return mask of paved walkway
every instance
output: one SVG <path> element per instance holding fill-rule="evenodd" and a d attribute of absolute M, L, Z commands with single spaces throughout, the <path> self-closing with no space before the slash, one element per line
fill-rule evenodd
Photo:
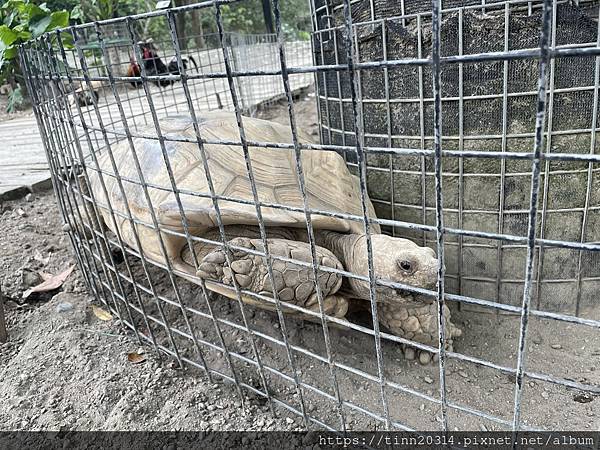
<path fill-rule="evenodd" d="M 0 122 L 0 200 L 5 200 L 23 197 L 27 192 L 50 188 L 49 173 L 43 146 L 35 117 L 31 115 Z M 238 91 L 243 107 L 250 111 L 255 107 L 284 94 L 280 76 L 239 77 Z M 209 110 L 221 107 L 227 110 L 233 110 L 226 79 L 190 79 L 190 90 L 197 103 L 196 108 Z M 129 125 L 141 125 L 152 122 L 143 89 L 124 89 L 121 100 Z M 182 87 L 178 83 L 161 92 L 156 88 L 151 88 L 157 92 L 153 97 L 157 114 L 161 117 L 178 113 L 186 113 L 187 107 Z M 257 53 L 244 56 L 243 61 L 247 64 L 259 64 L 261 69 L 279 69 L 279 62 L 275 55 L 276 46 L 257 45 L 247 48 L 245 53 Z M 114 101 L 114 97 L 108 90 L 100 99 L 99 108 L 105 128 L 109 130 L 122 131 L 122 126 L 117 106 Z M 310 47 L 307 43 L 290 43 L 287 49 L 289 66 L 302 66 L 311 62 Z M 303 74 L 290 77 L 291 90 L 297 91 L 311 85 L 313 81 L 313 74 Z M 87 123 L 93 127 L 98 126 L 93 107 L 86 107 L 82 112 Z M 224 71 L 221 61 L 210 62 L 209 70 L 201 67 L 201 71 Z M 249 67 L 235 67 L 239 70 L 245 70 Z"/>
<path fill-rule="evenodd" d="M 23 196 L 29 187 L 34 186 L 34 190 L 40 184 L 49 186 L 48 182 L 49 174 L 45 154 L 35 118 L 33 115 L 0 122 L 0 199 L 6 199 Z"/>

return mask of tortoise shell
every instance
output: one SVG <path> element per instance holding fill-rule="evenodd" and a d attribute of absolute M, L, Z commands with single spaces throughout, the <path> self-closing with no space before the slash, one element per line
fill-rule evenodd
<path fill-rule="evenodd" d="M 114 232 L 118 230 L 126 243 L 137 249 L 133 232 L 135 226 L 145 255 L 154 259 L 161 259 L 160 245 L 154 228 L 152 215 L 132 152 L 134 147 L 152 207 L 161 229 L 183 233 L 181 212 L 176 200 L 159 139 L 132 138 L 132 147 L 127 140 L 111 147 L 112 153 L 105 152 L 97 159 L 114 214 L 114 223 L 98 172 L 93 167 L 88 167 L 91 188 L 95 195 L 106 225 Z M 171 117 L 160 122 L 166 152 L 191 235 L 200 236 L 208 229 L 216 227 L 218 223 L 203 160 L 197 142 L 181 142 L 196 139 L 193 123 L 190 117 Z M 265 204 L 274 204 L 301 209 L 293 211 L 262 205 L 262 217 L 266 226 L 306 227 L 304 204 L 298 179 L 294 149 L 249 147 L 248 151 L 259 201 Z M 358 178 L 349 171 L 342 156 L 333 151 L 303 150 L 301 156 L 308 205 L 310 209 L 363 216 Z M 237 199 L 243 202 L 219 199 L 218 205 L 224 225 L 242 224 L 258 225 L 257 213 L 243 149 L 241 145 L 214 144 L 206 143 L 204 149 L 208 168 L 216 196 Z M 235 114 L 227 112 L 206 112 L 197 116 L 200 137 L 206 141 L 241 142 Z M 291 127 L 264 120 L 243 117 L 246 140 L 255 142 L 292 143 Z M 364 229 L 362 221 L 356 221 L 319 214 L 311 214 L 313 229 L 324 229 L 347 233 L 363 233 Z M 186 239 L 163 231 L 163 236 L 170 259 L 176 259 Z M 139 129 L 139 135 L 156 136 L 155 128 Z M 298 139 L 304 143 L 314 142 L 306 133 L 298 131 Z M 366 198 L 369 217 L 376 217 L 372 203 Z M 373 232 L 379 232 L 379 225 L 372 224 Z M 127 204 L 134 220 L 128 220 Z"/>

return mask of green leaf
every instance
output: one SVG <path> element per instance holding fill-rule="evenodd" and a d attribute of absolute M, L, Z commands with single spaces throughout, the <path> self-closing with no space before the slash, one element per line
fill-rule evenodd
<path fill-rule="evenodd" d="M 19 31 L 18 34 L 19 39 L 23 40 L 21 41 L 26 41 L 30 39 L 31 37 L 31 33 L 28 31 Z"/>
<path fill-rule="evenodd" d="M 30 24 L 30 29 L 34 38 L 38 37 L 44 33 L 48 28 L 53 18 L 49 15 L 43 17 L 34 23 Z"/>
<path fill-rule="evenodd" d="M 12 46 L 1 50 L 2 59 L 6 60 L 10 60 L 14 59 L 17 53 L 17 51 L 16 47 Z"/>
<path fill-rule="evenodd" d="M 13 27 L 12 30 L 16 33 L 29 32 L 28 29 L 28 24 L 23 23 Z"/>
<path fill-rule="evenodd" d="M 58 11 L 51 13 L 50 18 L 51 16 L 51 21 L 47 28 L 48 31 L 58 28 L 62 28 L 68 26 L 69 20 L 69 12 L 64 10 L 62 11 Z"/>
<path fill-rule="evenodd" d="M 74 46 L 73 36 L 70 33 L 66 32 L 62 32 L 61 35 L 61 41 L 64 48 L 69 49 L 73 48 Z"/>
<path fill-rule="evenodd" d="M 16 11 L 12 11 L 9 15 L 8 13 L 4 19 L 4 23 L 5 25 L 10 27 L 12 24 L 16 16 Z"/>
<path fill-rule="evenodd" d="M 4 50 L 5 59 L 12 59 L 16 57 L 17 53 L 17 48 L 13 46 L 11 46 Z"/>
<path fill-rule="evenodd" d="M 34 4 L 27 3 L 23 6 L 18 8 L 22 15 L 25 21 L 35 22 L 48 15 L 48 13 L 41 9 L 41 8 Z"/>
<path fill-rule="evenodd" d="M 16 33 L 6 25 L 2 25 L 1 27 L 0 25 L 0 42 L 5 46 L 3 47 L 7 47 L 14 43 L 18 38 L 18 34 Z"/>
<path fill-rule="evenodd" d="M 80 3 L 71 10 L 70 17 L 72 20 L 79 21 L 83 18 L 83 15 Z"/>
<path fill-rule="evenodd" d="M 6 11 L 21 12 L 22 8 L 24 8 L 25 4 L 25 0 L 8 0 L 2 5 L 1 9 Z"/>

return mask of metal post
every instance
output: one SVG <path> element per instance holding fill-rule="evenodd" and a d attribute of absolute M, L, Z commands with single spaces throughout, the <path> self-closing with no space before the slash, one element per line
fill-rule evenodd
<path fill-rule="evenodd" d="M 541 29 L 540 46 L 540 55 L 535 139 L 532 166 L 529 220 L 527 238 L 527 255 L 523 296 L 522 303 L 517 365 L 515 381 L 514 409 L 512 431 L 518 431 L 521 425 L 521 406 L 526 350 L 526 342 L 532 295 L 533 263 L 535 254 L 540 170 L 546 102 L 547 67 L 550 59 L 549 46 L 550 27 L 553 9 L 551 0 L 544 0 Z"/>
<path fill-rule="evenodd" d="M 8 341 L 8 333 L 7 329 L 5 313 L 4 304 L 4 294 L 3 296 L 1 285 L 0 286 L 0 343 L 4 343 Z"/>
<path fill-rule="evenodd" d="M 448 430 L 446 379 L 445 365 L 446 361 L 446 351 L 445 347 L 446 339 L 444 312 L 445 299 L 444 295 L 445 289 L 445 250 L 444 246 L 445 236 L 443 204 L 442 173 L 442 105 L 441 78 L 441 27 L 442 13 L 441 0 L 433 0 L 432 17 L 432 71 L 434 102 L 434 154 L 435 176 L 436 206 L 436 228 L 438 265 L 437 284 L 438 319 L 439 341 L 438 340 L 441 412 L 441 425 L 444 432 Z"/>

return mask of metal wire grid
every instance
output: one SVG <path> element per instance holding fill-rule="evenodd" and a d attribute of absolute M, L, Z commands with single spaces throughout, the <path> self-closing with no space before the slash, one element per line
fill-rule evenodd
<path fill-rule="evenodd" d="M 203 48 L 189 47 L 181 53 L 190 74 L 201 76 L 189 83 L 194 102 L 204 110 L 233 109 L 229 88 L 224 78 L 209 76 L 224 71 L 223 48 L 229 53 L 231 64 L 239 71 L 247 70 L 252 64 L 265 70 L 272 69 L 278 66 L 275 35 L 266 34 L 254 35 L 243 35 L 226 31 L 223 36 L 224 44 L 221 48 L 217 34 L 202 35 L 205 44 Z M 101 91 L 112 91 L 105 74 L 109 66 L 115 78 L 128 119 L 135 130 L 152 122 L 145 94 L 141 91 L 123 88 L 140 81 L 126 81 L 131 58 L 135 58 L 135 51 L 123 33 L 123 27 L 109 27 L 111 39 L 107 42 L 103 40 L 105 51 L 101 56 L 101 43 L 87 31 L 81 38 L 82 43 L 80 47 L 86 57 L 86 69 L 93 80 L 103 79 Z M 280 100 L 285 93 L 279 77 L 263 76 L 250 79 L 236 77 L 235 84 L 245 114 L 254 115 L 257 110 Z M 157 75 L 156 61 L 152 59 L 150 68 L 155 77 L 151 85 L 152 89 L 159 90 L 160 94 L 155 94 L 155 110 L 160 114 L 185 112 L 187 108 L 182 85 L 177 83 L 168 84 L 167 75 Z M 121 139 L 126 136 L 120 125 L 121 119 L 115 112 L 117 108 L 113 98 L 97 104 L 104 119 L 104 126 L 115 131 L 111 138 Z M 311 61 L 310 42 L 286 42 L 286 51 L 295 64 L 301 65 Z M 158 57 L 166 64 L 178 61 L 170 39 L 161 41 L 155 40 L 151 41 Z M 66 63 L 71 67 L 75 86 L 83 82 L 83 69 L 75 51 L 66 51 Z M 305 74 L 294 79 L 292 85 L 293 90 L 307 88 L 312 83 L 312 74 Z M 98 128 L 92 105 L 81 108 L 90 126 Z M 136 32 L 137 41 L 144 42 Z M 192 40 L 197 36 L 192 36 L 188 38 Z M 117 40 L 116 33 L 121 33 Z"/>
<path fill-rule="evenodd" d="M 541 7 L 541 3 L 517 1 L 493 4 L 482 13 L 481 5 L 446 4 L 444 34 L 446 41 L 443 60 L 447 62 L 442 100 L 446 118 L 444 137 L 447 149 L 487 151 L 518 152 L 533 146 L 535 123 L 525 129 L 535 113 L 534 59 L 525 57 L 537 43 L 531 25 L 537 17 L 527 18 Z M 359 83 L 363 113 L 370 117 L 363 136 L 372 144 L 424 150 L 433 144 L 433 130 L 429 125 L 433 117 L 434 94 L 429 88 L 431 75 L 420 62 L 428 48 L 431 13 L 419 2 L 410 2 L 411 14 L 399 15 L 402 3 L 356 1 L 355 47 L 368 54 L 356 56 L 367 63 L 383 60 L 384 68 Z M 526 195 L 516 200 L 515 191 L 523 192 L 529 181 L 526 166 L 499 158 L 499 167 L 474 160 L 467 154 L 446 165 L 442 175 L 449 200 L 443 210 L 453 227 L 460 229 L 466 227 L 526 237 L 528 210 Z M 594 61 L 583 57 L 565 59 L 555 55 L 550 61 L 546 152 L 595 152 L 597 114 L 581 113 L 593 109 L 597 98 Z M 522 296 L 524 266 L 514 264 L 516 260 L 525 261 L 525 245 L 499 241 L 466 240 L 460 235 L 447 241 L 450 270 L 446 275 L 450 291 L 516 305 L 516 299 Z M 396 158 L 394 153 L 387 159 L 376 155 L 367 160 L 370 193 L 380 217 L 408 222 L 435 223 L 435 198 L 433 162 L 427 152 L 414 159 Z M 562 239 L 562 229 L 570 235 L 577 232 L 580 242 L 598 240 L 591 225 L 599 208 L 584 185 L 596 178 L 598 169 L 590 165 L 548 162 L 543 169 L 539 237 Z M 583 307 L 593 308 L 599 270 L 586 268 L 583 253 L 557 249 L 546 254 L 543 245 L 536 256 L 535 308 L 584 315 Z M 343 73 L 319 72 L 317 82 L 322 143 L 345 145 L 354 141 L 348 79 Z M 598 46 L 597 12 L 586 12 L 557 0 L 552 19 L 551 51 Z M 315 32 L 317 63 L 323 65 L 338 64 L 344 53 L 340 40 L 342 2 L 320 2 L 313 14 Z M 560 259 L 578 258 L 577 270 L 556 270 Z M 561 184 L 576 179 L 580 190 L 562 199 L 559 193 L 568 191 Z M 431 234 L 414 232 L 410 235 L 425 244 L 435 240 Z M 391 66 L 399 71 L 392 80 L 387 49 L 392 50 L 396 59 Z M 530 29 L 517 35 L 512 27 L 523 25 L 529 21 Z M 569 15 L 579 14 L 588 23 L 574 24 Z M 572 115 L 577 124 L 592 123 L 589 129 L 567 123 Z M 421 191 L 407 192 L 413 183 L 421 183 Z M 392 233 L 406 234 L 404 230 L 391 228 Z M 596 266 L 594 256 L 585 261 Z M 481 51 L 491 52 L 479 60 Z M 396 64 L 400 56 L 406 64 Z M 578 25 L 586 31 L 575 32 Z M 462 29 L 471 27 L 470 35 Z"/>
<path fill-rule="evenodd" d="M 274 1 L 280 67 L 276 69 L 235 71 L 226 44 L 220 6 L 233 1 L 213 1 L 65 29 L 75 41 L 80 70 L 73 76 L 60 32 L 44 36 L 21 47 L 19 54 L 34 101 L 34 108 L 47 153 L 59 205 L 71 229 L 69 235 L 85 280 L 96 297 L 105 302 L 138 337 L 185 365 L 203 370 L 211 381 L 214 376 L 235 383 L 243 399 L 242 388 L 268 400 L 270 407 L 279 406 L 302 417 L 306 426 L 345 430 L 348 411 L 362 414 L 385 424 L 386 429 L 412 429 L 389 414 L 389 392 L 402 392 L 440 405 L 442 429 L 448 430 L 448 411 L 457 411 L 489 420 L 512 430 L 529 429 L 520 421 L 524 377 L 594 393 L 600 392 L 599 386 L 526 370 L 525 353 L 529 317 L 533 316 L 600 329 L 600 321 L 531 308 L 535 246 L 567 248 L 583 251 L 600 251 L 600 244 L 552 240 L 536 237 L 537 204 L 542 162 L 563 161 L 600 162 L 600 156 L 543 152 L 544 113 L 546 106 L 546 72 L 552 57 L 568 55 L 600 55 L 599 47 L 550 48 L 549 41 L 552 12 L 557 5 L 550 0 L 544 1 L 541 40 L 537 49 L 442 57 L 440 50 L 441 2 L 434 2 L 432 14 L 433 57 L 425 58 L 360 62 L 356 59 L 350 0 L 343 1 L 345 60 L 328 65 L 288 66 L 282 34 L 279 1 Z M 311 263 L 293 260 L 296 265 L 312 268 L 314 274 L 321 270 L 369 281 L 373 329 L 325 315 L 322 294 L 317 283 L 319 313 L 289 304 L 285 307 L 320 319 L 326 346 L 326 357 L 289 341 L 286 320 L 277 293 L 272 299 L 243 289 L 233 280 L 242 323 L 217 317 L 203 280 L 197 279 L 208 313 L 183 302 L 180 292 L 180 277 L 190 277 L 173 269 L 166 255 L 162 234 L 184 237 L 194 256 L 194 242 L 208 242 L 229 249 L 252 253 L 266 258 L 273 283 L 272 261 L 293 261 L 270 254 L 260 210 L 267 206 L 305 213 L 312 256 Z M 487 300 L 445 292 L 443 263 L 439 265 L 437 290 L 432 291 L 374 278 L 371 243 L 368 238 L 369 277 L 316 265 L 312 213 L 362 222 L 368 237 L 372 223 L 435 234 L 439 258 L 443 262 L 446 236 L 484 238 L 527 245 L 525 285 L 521 306 L 506 305 Z M 522 58 L 539 58 L 539 81 L 535 144 L 532 152 L 445 150 L 442 146 L 442 98 L 440 74 L 444 65 L 474 61 L 513 60 Z M 528 234 L 523 236 L 468 230 L 444 226 L 442 187 L 442 161 L 457 157 L 512 159 L 532 162 Z M 358 77 L 363 70 L 389 70 L 406 64 L 433 69 L 435 143 L 433 149 L 366 146 L 363 141 Z M 367 168 L 365 155 L 372 154 L 433 157 L 435 162 L 436 226 L 369 217 L 366 205 Z M 352 113 L 357 138 L 352 145 L 301 144 L 297 136 L 290 76 L 320 72 L 346 73 L 350 80 Z M 448 300 L 521 314 L 517 366 L 513 368 L 444 349 L 445 322 L 443 304 Z M 133 30 L 133 22 L 152 17 L 164 18 L 168 24 L 180 75 L 149 76 L 143 67 L 139 77 L 129 78 L 114 74 L 103 37 L 103 26 L 122 22 L 128 31 L 129 44 L 139 61 L 141 57 Z M 307 208 L 300 153 L 313 150 L 331 150 L 354 155 L 360 179 L 362 216 Z M 247 141 L 236 78 L 267 75 L 281 77 L 286 96 L 293 139 L 291 144 Z M 512 420 L 507 420 L 447 399 L 446 366 L 448 358 L 464 361 L 516 376 Z M 379 330 L 377 319 L 376 284 L 433 296 L 438 304 L 439 343 L 437 348 L 404 339 Z M 305 202 L 303 209 L 259 201 L 248 151 L 249 146 L 274 149 L 294 149 L 300 188 Z M 188 73 L 183 63 L 173 16 L 197 8 L 214 8 L 225 70 L 206 73 Z M 440 391 L 438 398 L 397 383 L 385 376 L 381 339 L 412 346 L 439 354 Z M 189 85 L 196 79 L 227 80 L 231 101 L 236 114 L 240 136 L 237 142 L 204 140 L 199 132 L 195 101 Z M 253 202 L 216 194 L 208 169 L 204 146 L 215 143 L 242 146 L 252 190 Z M 181 82 L 188 112 L 194 123 L 196 141 L 163 135 L 151 83 L 166 80 Z M 221 200 L 255 205 L 265 253 L 251 251 L 229 244 L 218 207 Z M 377 372 L 376 376 L 334 359 L 328 325 L 333 323 L 374 337 Z M 210 193 L 178 190 L 165 146 L 166 141 L 195 142 L 208 178 Z M 136 248 L 126 244 L 118 230 L 114 236 L 97 225 L 100 209 L 108 210 L 116 231 L 116 217 L 155 229 L 165 263 L 147 260 L 135 232 Z M 191 195 L 213 199 L 221 241 L 216 242 L 191 235 L 180 195 Z M 65 104 L 63 82 L 73 91 L 81 82 L 90 88 L 92 81 L 101 81 L 110 87 L 119 116 L 106 123 L 97 100 L 87 112 L 78 104 Z M 136 136 L 158 141 L 170 179 L 170 187 L 146 183 L 131 140 Z M 342 398 L 338 377 L 340 373 L 354 375 L 379 384 L 383 414 L 373 411 Z M 122 196 L 126 196 L 122 181 L 141 185 L 151 214 L 152 224 L 134 217 L 127 205 L 124 213 L 111 206 L 105 179 L 114 178 Z M 141 82 L 156 135 L 138 134 L 133 116 L 127 116 L 123 104 L 127 104 L 118 83 Z M 241 293 L 275 306 L 282 337 L 278 338 L 251 328 Z M 182 219 L 184 234 L 159 226 L 147 188 L 174 192 Z M 93 77 L 82 49 L 77 45 L 80 29 L 94 27 L 107 73 Z M 295 355 L 301 355 L 328 365 L 333 395 L 325 387 L 308 384 L 297 372 Z M 140 181 L 119 175 L 111 150 L 115 141 L 128 141 Z M 304 396 L 312 393 L 334 403 L 340 426 L 328 425 L 326 416 L 316 417 L 307 411 Z M 263 362 L 257 343 L 260 339 L 285 349 L 291 375 Z M 245 333 L 249 339 L 252 358 L 227 347 L 224 327 Z M 294 385 L 297 401 L 293 404 L 274 395 L 268 381 L 274 376 Z M 211 320 L 219 340 L 216 344 L 196 334 L 189 318 L 193 316 Z M 163 269 L 175 295 L 171 299 L 160 292 L 151 273 L 152 267 Z M 234 362 L 242 362 L 255 367 L 260 379 L 260 389 L 241 377 Z M 88 169 L 97 172 L 107 203 L 101 204 L 89 187 Z M 210 367 L 205 357 L 207 351 L 216 351 L 226 360 L 229 373 Z M 179 308 L 185 329 L 170 324 L 164 308 Z M 110 155 L 113 172 L 100 170 L 96 153 L 103 151 Z M 175 339 L 184 339 L 194 344 L 195 359 L 181 353 Z M 158 315 L 150 313 L 143 297 L 150 296 Z M 132 265 L 139 260 L 144 274 L 138 278 Z M 112 247 L 120 248 L 124 262 L 117 262 Z M 135 314 L 144 319 L 145 330 L 136 325 Z M 166 334 L 162 342 L 152 324 Z M 109 128 L 117 124 L 123 129 Z"/>

